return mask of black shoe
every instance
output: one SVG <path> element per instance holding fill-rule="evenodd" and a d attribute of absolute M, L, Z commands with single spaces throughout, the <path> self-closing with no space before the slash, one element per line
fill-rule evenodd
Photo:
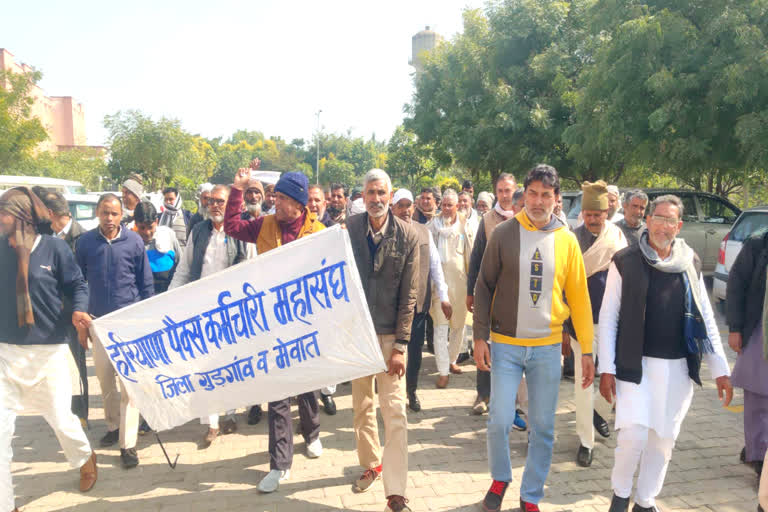
<path fill-rule="evenodd" d="M 261 405 L 255 405 L 250 408 L 248 415 L 247 423 L 250 425 L 256 425 L 261 421 L 262 417 L 262 412 Z"/>
<path fill-rule="evenodd" d="M 659 512 L 658 508 L 654 506 L 650 507 L 643 507 L 635 503 L 632 508 L 632 512 Z"/>
<path fill-rule="evenodd" d="M 619 497 L 614 494 L 610 505 L 609 512 L 628 512 L 629 506 L 630 498 L 623 498 Z"/>
<path fill-rule="evenodd" d="M 119 429 L 112 431 L 108 431 L 106 435 L 100 439 L 100 447 L 108 447 L 113 445 L 119 441 Z"/>
<path fill-rule="evenodd" d="M 141 419 L 138 430 L 138 434 L 142 436 L 152 432 L 152 430 L 144 418 L 141 418 Z"/>
<path fill-rule="evenodd" d="M 483 501 L 483 507 L 486 512 L 496 512 L 501 510 L 501 506 L 504 496 L 509 485 L 509 482 L 503 482 L 494 480 Z"/>
<path fill-rule="evenodd" d="M 764 461 L 754 462 L 754 468 L 757 474 L 759 479 L 762 474 L 764 466 Z"/>
<path fill-rule="evenodd" d="M 465 362 L 470 360 L 470 356 L 468 352 L 463 352 L 458 355 L 456 362 L 457 365 Z"/>
<path fill-rule="evenodd" d="M 746 449 L 747 448 L 743 447 L 740 453 L 740 459 L 741 463 L 746 463 Z"/>
<path fill-rule="evenodd" d="M 136 467 L 139 463 L 137 452 L 135 448 L 131 448 L 127 449 L 120 449 L 121 454 L 120 455 L 124 469 L 128 469 Z"/>
<path fill-rule="evenodd" d="M 421 409 L 421 405 L 419 400 L 414 390 L 413 392 L 408 392 L 408 405 L 410 409 L 414 412 L 419 412 Z"/>
<path fill-rule="evenodd" d="M 581 445 L 578 450 L 577 457 L 577 463 L 583 467 L 590 467 L 593 460 L 593 455 L 591 450 Z"/>
<path fill-rule="evenodd" d="M 331 416 L 337 414 L 337 408 L 334 400 L 332 395 L 325 395 L 321 393 L 320 395 L 323 406 L 326 413 Z"/>
<path fill-rule="evenodd" d="M 610 429 L 608 424 L 604 418 L 595 411 L 593 413 L 593 425 L 596 430 L 602 437 L 606 438 L 610 438 Z"/>

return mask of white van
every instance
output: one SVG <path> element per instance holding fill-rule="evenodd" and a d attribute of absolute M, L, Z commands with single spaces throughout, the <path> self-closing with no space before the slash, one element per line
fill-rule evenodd
<path fill-rule="evenodd" d="M 14 176 L 0 175 L 0 190 L 5 190 L 20 186 L 30 186 L 28 187 L 40 186 L 57 191 L 63 194 L 85 194 L 86 190 L 82 183 L 76 181 L 52 178 L 45 177 L 25 176 Z"/>

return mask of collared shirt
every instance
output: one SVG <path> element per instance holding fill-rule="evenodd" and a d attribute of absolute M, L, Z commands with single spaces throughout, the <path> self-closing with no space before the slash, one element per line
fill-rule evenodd
<path fill-rule="evenodd" d="M 201 273 L 201 279 L 207 276 L 228 268 L 227 237 L 223 225 L 218 230 L 213 226 L 209 242 L 205 252 Z"/>
<path fill-rule="evenodd" d="M 73 224 L 73 219 L 70 217 L 68 222 L 61 231 L 56 234 L 57 237 L 63 239 L 67 236 Z"/>
<path fill-rule="evenodd" d="M 98 227 L 98 231 L 99 235 L 103 238 L 111 245 L 113 241 L 118 239 L 121 235 L 122 231 L 122 225 L 118 226 L 118 231 L 116 235 L 113 239 L 108 239 L 103 233 L 100 226 Z"/>
<path fill-rule="evenodd" d="M 378 245 L 381 241 L 388 227 L 389 219 L 389 213 L 387 213 L 385 217 L 385 221 L 384 222 L 378 231 L 374 232 L 370 222 L 370 217 L 368 223 L 368 234 L 372 237 L 374 244 Z"/>

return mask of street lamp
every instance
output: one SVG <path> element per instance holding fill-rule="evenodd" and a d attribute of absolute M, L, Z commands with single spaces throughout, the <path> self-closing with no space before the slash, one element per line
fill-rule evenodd
<path fill-rule="evenodd" d="M 323 110 L 318 110 L 316 113 L 317 120 L 316 143 L 316 184 L 319 184 L 319 155 L 320 143 L 319 139 L 320 129 L 320 115 Z"/>

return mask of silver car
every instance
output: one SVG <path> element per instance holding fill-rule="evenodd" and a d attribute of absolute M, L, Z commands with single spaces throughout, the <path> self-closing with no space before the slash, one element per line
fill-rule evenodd
<path fill-rule="evenodd" d="M 702 271 L 706 277 L 714 274 L 721 242 L 728 233 L 742 211 L 732 203 L 716 195 L 698 191 L 679 189 L 643 189 L 651 201 L 662 195 L 672 194 L 678 196 L 683 204 L 683 225 L 680 235 L 696 252 L 702 260 Z M 573 228 L 578 223 L 577 219 L 581 210 L 581 193 L 572 200 L 571 207 L 567 215 L 569 225 Z"/>
<path fill-rule="evenodd" d="M 721 243 L 719 251 L 718 260 L 713 277 L 713 296 L 718 307 L 723 307 L 726 299 L 726 291 L 729 272 L 732 265 L 739 253 L 745 240 L 755 233 L 768 229 L 768 206 L 760 206 L 743 211 L 724 238 Z"/>

